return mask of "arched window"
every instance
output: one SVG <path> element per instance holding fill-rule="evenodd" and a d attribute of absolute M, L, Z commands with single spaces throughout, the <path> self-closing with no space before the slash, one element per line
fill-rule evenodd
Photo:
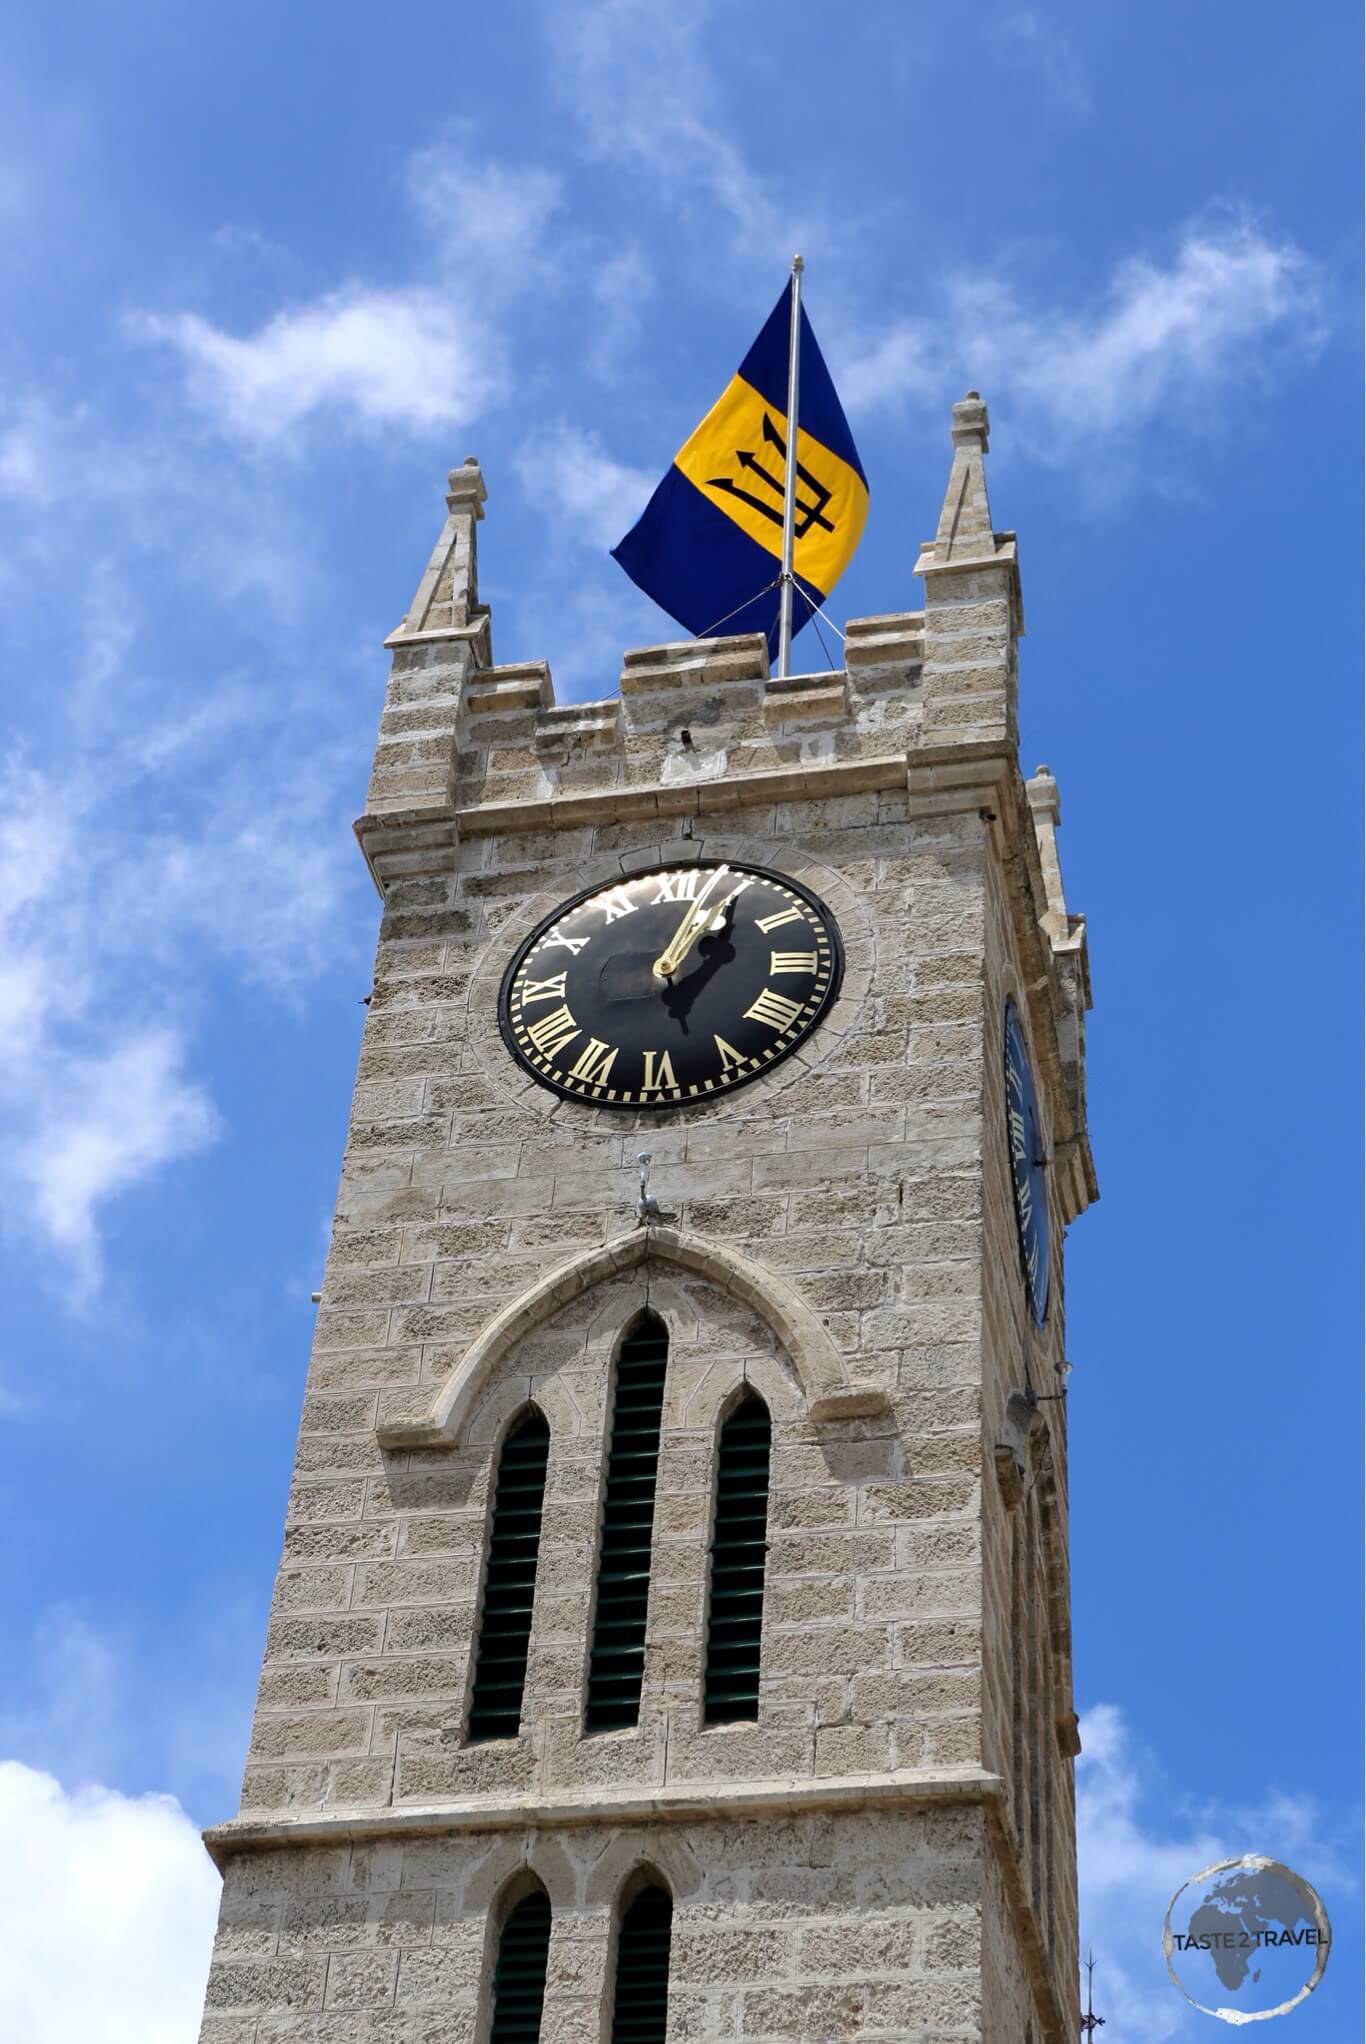
<path fill-rule="evenodd" d="M 616 1368 L 600 1541 L 585 1720 L 585 1731 L 595 1732 L 636 1724 L 643 1677 L 652 1536 L 668 1335 L 658 1316 L 646 1313 L 622 1345 Z"/>
<path fill-rule="evenodd" d="M 668 1980 L 672 1909 L 672 1900 L 666 1889 L 653 1884 L 641 1888 L 622 1916 L 618 1938 L 610 2044 L 665 2044 L 667 2025 Z"/>
<path fill-rule="evenodd" d="M 550 1432 L 542 1413 L 532 1407 L 518 1421 L 506 1436 L 498 1462 L 468 1727 L 471 1742 L 517 1736 L 526 1674 Z"/>
<path fill-rule="evenodd" d="M 499 1942 L 493 1980 L 493 2002 L 488 2044 L 537 2044 L 541 2031 L 551 1920 L 550 1902 L 543 1890 L 536 1888 L 515 1905 L 505 1920 Z"/>
<path fill-rule="evenodd" d="M 757 1719 L 758 1707 L 771 1443 L 771 1417 L 762 1399 L 752 1392 L 743 1397 L 724 1422 L 719 1435 L 704 1687 L 704 1723 Z"/>

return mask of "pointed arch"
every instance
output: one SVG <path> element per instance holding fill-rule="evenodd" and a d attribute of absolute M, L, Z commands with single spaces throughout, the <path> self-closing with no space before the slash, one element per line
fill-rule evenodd
<path fill-rule="evenodd" d="M 673 1905 L 672 1893 L 649 1869 L 643 1880 L 632 1881 L 622 1895 L 616 1928 L 610 2044 L 665 2044 L 668 2021 L 668 1985 Z"/>
<path fill-rule="evenodd" d="M 517 1884 L 504 1899 L 494 1918 L 498 1925 L 488 2030 L 489 2044 L 535 2044 L 541 2033 L 551 1926 L 551 1907 L 548 1895 L 538 1880 L 528 1885 Z"/>
<path fill-rule="evenodd" d="M 424 1413 L 388 1413 L 377 1428 L 381 1444 L 392 1449 L 459 1445 L 487 1382 L 516 1343 L 534 1328 L 588 1290 L 641 1264 L 647 1257 L 705 1277 L 759 1315 L 779 1339 L 801 1383 L 811 1420 L 840 1420 L 882 1411 L 888 1403 L 883 1388 L 851 1381 L 843 1358 L 820 1319 L 790 1285 L 729 1247 L 686 1230 L 657 1226 L 633 1230 L 552 1270 L 499 1313 L 474 1340 Z"/>

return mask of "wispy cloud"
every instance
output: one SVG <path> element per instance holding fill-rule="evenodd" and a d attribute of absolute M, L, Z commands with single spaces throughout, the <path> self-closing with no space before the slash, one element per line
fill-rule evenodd
<path fill-rule="evenodd" d="M 663 10 L 650 0 L 601 0 L 593 8 L 549 10 L 546 18 L 561 91 L 578 124 L 585 153 L 644 174 L 684 218 L 706 215 L 712 232 L 721 223 L 733 252 L 782 260 L 814 232 L 812 203 L 798 209 L 789 204 L 787 181 L 757 170 L 741 141 L 743 118 L 725 118 L 726 87 L 708 55 L 709 30 L 715 31 L 721 18 L 709 0 L 684 0 Z"/>
<path fill-rule="evenodd" d="M 143 312 L 128 320 L 129 335 L 168 348 L 182 363 L 189 401 L 217 433 L 272 450 L 311 420 L 369 437 L 467 427 L 509 389 L 508 338 L 501 319 L 505 307 L 555 271 L 546 231 L 562 203 L 558 178 L 539 167 L 518 168 L 477 159 L 467 130 L 456 126 L 443 140 L 413 154 L 402 187 L 420 228 L 420 278 L 397 288 L 383 288 L 352 279 L 316 297 L 283 307 L 251 333 L 235 334 L 199 311 Z"/>
<path fill-rule="evenodd" d="M 68 1791 L 54 1776 L 5 1760 L 0 1765 L 0 1992 L 7 2034 L 31 2044 L 70 2044 L 76 2038 L 99 2039 L 101 2044 L 183 2044 L 197 2032 L 221 1885 L 194 1827 L 174 1799 L 162 1796 L 127 1797 L 97 1785 Z"/>
<path fill-rule="evenodd" d="M 220 1580 L 198 1614 L 179 1620 L 173 1650 L 136 1611 L 102 1612 L 100 1625 L 72 1605 L 57 1602 L 42 1609 L 17 1658 L 0 1711 L 0 1754 L 75 1784 L 106 1782 L 128 1789 L 156 1779 L 194 1809 L 216 1816 L 232 1807 L 247 1742 L 262 1619 L 255 1599 L 245 1600 L 234 1586 Z"/>
<path fill-rule="evenodd" d="M 1229 393 L 1270 376 L 1284 355 L 1318 348 L 1325 332 L 1324 294 L 1315 263 L 1294 243 L 1274 238 L 1252 218 L 1237 216 L 1203 222 L 1188 229 L 1167 261 L 1137 254 L 1119 263 L 1103 293 L 1089 306 L 1052 305 L 993 274 L 959 273 L 937 288 L 929 312 L 894 320 L 866 346 L 846 349 L 838 380 L 850 408 L 864 412 L 956 394 L 955 384 L 973 383 L 1010 414 L 1016 438 L 1039 459 L 1063 464 L 1129 441 L 1157 422 L 1217 419 Z"/>
<path fill-rule="evenodd" d="M 1164 1917 L 1173 1895 L 1197 1870 L 1218 1860 L 1255 1850 L 1283 1860 L 1320 1887 L 1332 1915 L 1336 1901 L 1356 1900 L 1358 1849 L 1346 1830 L 1351 1819 L 1321 1810 L 1310 1797 L 1274 1791 L 1249 1808 L 1219 1806 L 1176 1788 L 1134 1737 L 1122 1712 L 1108 1703 L 1089 1709 L 1081 1719 L 1082 1755 L 1077 1768 L 1077 1808 L 1082 1946 L 1096 1949 L 1096 2010 L 1105 2017 L 1107 2044 L 1199 2044 L 1208 2022 L 1185 2005 L 1167 1977 L 1161 1942 Z"/>
<path fill-rule="evenodd" d="M 1082 63 L 1069 37 L 1055 22 L 1045 19 L 1035 8 L 1022 8 L 1005 15 L 997 30 L 998 45 L 1011 60 L 1041 77 L 1053 101 L 1077 114 L 1087 114 L 1093 107 Z"/>
<path fill-rule="evenodd" d="M 422 290 L 386 294 L 352 285 L 313 302 L 280 312 L 253 334 L 238 338 L 194 312 L 144 317 L 139 330 L 171 347 L 185 363 L 191 400 L 223 432 L 269 443 L 315 414 L 339 418 L 364 431 L 424 431 L 463 424 L 478 413 L 499 386 L 484 346 L 442 295 Z"/>
<path fill-rule="evenodd" d="M 62 414 L 43 396 L 33 393 L 14 402 L 0 418 L 0 497 L 11 497 L 27 507 L 44 507 L 56 500 L 71 469 L 73 449 L 72 433 L 79 422 Z"/>
<path fill-rule="evenodd" d="M 556 173 L 536 164 L 500 162 L 482 150 L 469 124 L 455 123 L 434 143 L 417 150 L 405 166 L 404 186 L 425 228 L 424 251 L 429 262 L 433 251 L 442 270 L 474 282 L 480 290 L 505 301 L 557 274 L 559 258 L 548 236 L 553 221 L 566 208 L 562 180 Z"/>
<path fill-rule="evenodd" d="M 192 1066 L 195 1011 L 182 986 L 187 953 L 227 958 L 239 974 L 285 995 L 336 956 L 348 899 L 339 790 L 346 784 L 340 761 L 326 744 L 299 766 L 297 734 L 287 713 L 249 749 L 233 745 L 222 763 L 224 740 L 249 730 L 254 698 L 240 690 L 211 695 L 183 717 L 162 715 L 55 776 L 14 761 L 0 768 L 0 1026 L 7 1048 L 0 1074 L 0 1127 L 13 1164 L 1 1208 L 10 1242 L 54 1252 L 65 1272 L 67 1303 L 88 1308 L 101 1281 L 101 1220 L 113 1203 L 216 1139 L 220 1117 Z M 154 820 L 136 821 L 144 804 Z"/>
<path fill-rule="evenodd" d="M 555 507 L 557 529 L 576 543 L 599 549 L 614 545 L 639 516 L 661 477 L 610 457 L 596 435 L 563 424 L 522 447 L 517 458 L 518 474 L 530 497 L 543 501 L 548 494 Z"/>
<path fill-rule="evenodd" d="M 17 1145 L 14 1158 L 19 1179 L 31 1198 L 33 1217 L 54 1245 L 70 1254 L 83 1284 L 92 1285 L 99 1275 L 96 1213 L 115 1196 L 153 1174 L 161 1166 L 203 1147 L 217 1134 L 218 1118 L 203 1089 L 185 1073 L 186 1046 L 178 1031 L 144 1025 L 91 1053 L 62 1058 L 47 1044 L 41 1098 L 27 1138 Z"/>

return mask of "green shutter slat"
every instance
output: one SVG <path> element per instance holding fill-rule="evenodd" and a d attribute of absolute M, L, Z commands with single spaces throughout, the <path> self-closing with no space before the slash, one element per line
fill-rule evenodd
<path fill-rule="evenodd" d="M 642 1889 L 623 1916 L 618 1941 L 613 2013 L 610 2044 L 665 2044 L 667 2025 L 668 1977 L 671 1931 L 672 1903 L 668 1893 L 655 1885 Z"/>
<path fill-rule="evenodd" d="M 643 1671 L 652 1536 L 668 1337 L 661 1322 L 650 1314 L 623 1344 L 617 1365 L 599 1547 L 595 1609 L 584 1729 L 593 1732 L 634 1725 L 638 1717 Z"/>
<path fill-rule="evenodd" d="M 543 1415 L 533 1409 L 508 1433 L 499 1457 L 468 1729 L 471 1742 L 518 1735 L 527 1664 L 548 1455 L 549 1429 Z"/>
<path fill-rule="evenodd" d="M 748 1393 L 722 1426 L 719 1436 L 704 1686 L 704 1723 L 757 1719 L 772 1424 L 766 1407 L 756 1395 Z"/>
<path fill-rule="evenodd" d="M 535 1891 L 517 1904 L 508 1916 L 500 1939 L 493 1983 L 493 2004 L 488 2044 L 538 2044 L 541 2030 L 551 1919 L 550 1903 L 543 1891 Z"/>

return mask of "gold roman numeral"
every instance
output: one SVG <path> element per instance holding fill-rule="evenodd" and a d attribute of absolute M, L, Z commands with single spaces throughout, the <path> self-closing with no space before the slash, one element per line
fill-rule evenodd
<path fill-rule="evenodd" d="M 591 1085 L 601 1085 L 605 1083 L 618 1053 L 618 1047 L 608 1045 L 595 1038 L 590 1038 L 588 1045 L 582 1050 L 576 1061 L 569 1069 L 569 1075 Z"/>
<path fill-rule="evenodd" d="M 553 1058 L 563 1046 L 580 1033 L 579 1027 L 566 1003 L 538 1020 L 534 1026 L 529 1027 L 527 1033 L 538 1052 L 546 1058 Z"/>
<path fill-rule="evenodd" d="M 797 907 L 790 907 L 768 917 L 757 920 L 757 928 L 765 934 L 769 934 L 774 930 L 795 921 L 802 919 L 802 913 Z"/>
<path fill-rule="evenodd" d="M 747 1060 L 727 1042 L 718 1035 L 713 1036 L 721 1061 L 721 1070 L 723 1078 L 732 1070 L 743 1065 Z"/>
<path fill-rule="evenodd" d="M 643 1053 L 644 1065 L 644 1075 L 640 1089 L 641 1093 L 677 1088 L 677 1082 L 668 1051 L 660 1053 L 645 1049 Z"/>
<path fill-rule="evenodd" d="M 745 1012 L 746 1016 L 768 1026 L 781 1033 L 790 1028 L 800 1015 L 802 1004 L 766 988 Z"/>
<path fill-rule="evenodd" d="M 616 885 L 591 906 L 602 909 L 608 925 L 636 911 L 639 904 L 631 900 L 624 887 Z"/>
<path fill-rule="evenodd" d="M 771 951 L 770 973 L 774 974 L 783 973 L 804 972 L 814 974 L 817 968 L 817 952 Z"/>
<path fill-rule="evenodd" d="M 668 902 L 691 901 L 696 898 L 699 876 L 696 866 L 657 876 L 658 888 L 651 905 Z"/>
<path fill-rule="evenodd" d="M 546 980 L 528 980 L 522 984 L 520 1000 L 522 1008 L 535 1001 L 554 999 L 565 999 L 567 972 L 562 972 Z"/>

